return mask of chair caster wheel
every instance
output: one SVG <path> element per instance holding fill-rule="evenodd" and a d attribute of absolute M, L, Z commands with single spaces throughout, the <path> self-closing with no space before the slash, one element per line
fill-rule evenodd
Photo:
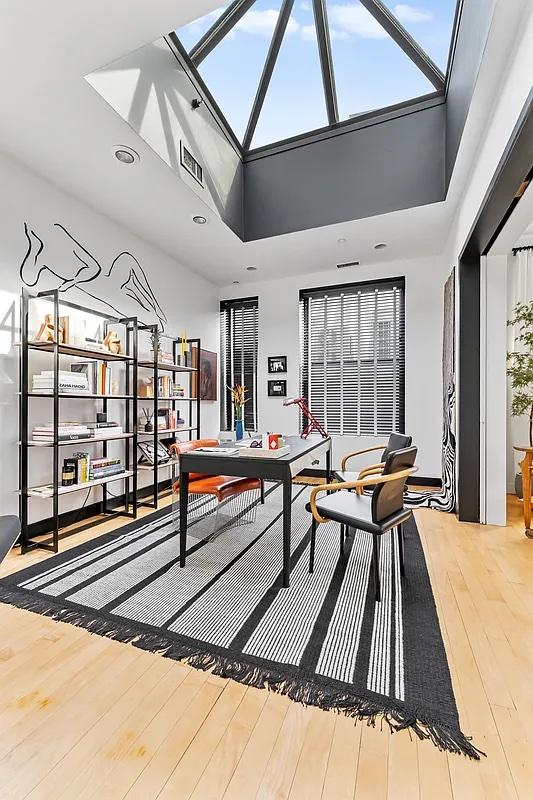
<path fill-rule="evenodd" d="M 529 528 L 525 529 L 525 534 L 527 538 L 532 539 L 533 539 L 533 529 Z"/>

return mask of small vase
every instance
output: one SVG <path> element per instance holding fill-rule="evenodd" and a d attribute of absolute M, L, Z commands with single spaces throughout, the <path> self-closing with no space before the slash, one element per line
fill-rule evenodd
<path fill-rule="evenodd" d="M 244 435 L 243 420 L 238 418 L 235 422 L 235 433 L 236 439 L 237 441 L 242 440 Z"/>

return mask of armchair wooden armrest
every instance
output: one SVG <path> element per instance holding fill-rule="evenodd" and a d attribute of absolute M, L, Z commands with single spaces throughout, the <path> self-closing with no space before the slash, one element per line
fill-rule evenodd
<path fill-rule="evenodd" d="M 363 468 L 358 474 L 358 480 L 360 480 L 368 475 L 375 474 L 380 474 L 383 470 L 385 466 L 385 462 L 381 462 L 381 463 L 367 466 Z"/>
<path fill-rule="evenodd" d="M 352 452 L 343 457 L 341 464 L 341 468 L 343 471 L 346 469 L 346 465 L 349 459 L 367 453 L 379 450 L 384 451 L 386 446 L 382 444 Z"/>
<path fill-rule="evenodd" d="M 369 485 L 373 486 L 406 478 L 418 471 L 418 467 L 414 466 L 397 472 L 384 475 L 368 476 L 368 479 L 360 479 L 348 482 L 329 484 L 324 484 L 314 488 L 311 492 L 310 499 L 310 505 L 313 516 L 317 522 L 322 523 L 328 522 L 330 520 L 321 516 L 316 505 L 316 498 L 319 493 L 326 491 L 330 492 L 342 490 L 359 489 Z"/>

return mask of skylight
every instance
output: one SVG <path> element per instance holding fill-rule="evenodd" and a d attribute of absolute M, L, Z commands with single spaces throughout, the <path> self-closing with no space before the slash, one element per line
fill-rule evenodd
<path fill-rule="evenodd" d="M 190 67 L 197 70 L 245 151 L 320 129 L 368 112 L 387 108 L 443 89 L 457 0 L 413 0 L 409 3 L 385 0 L 234 0 L 229 5 L 221 7 L 175 32 L 190 60 Z"/>

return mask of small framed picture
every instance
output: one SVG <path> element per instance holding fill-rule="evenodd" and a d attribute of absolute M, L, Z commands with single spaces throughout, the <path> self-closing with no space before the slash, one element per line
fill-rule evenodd
<path fill-rule="evenodd" d="M 287 372 L 287 356 L 275 356 L 271 357 L 268 357 L 268 372 L 272 374 L 273 373 L 283 373 Z"/>
<path fill-rule="evenodd" d="M 268 397 L 286 397 L 287 385 L 286 380 L 268 380 Z"/>

